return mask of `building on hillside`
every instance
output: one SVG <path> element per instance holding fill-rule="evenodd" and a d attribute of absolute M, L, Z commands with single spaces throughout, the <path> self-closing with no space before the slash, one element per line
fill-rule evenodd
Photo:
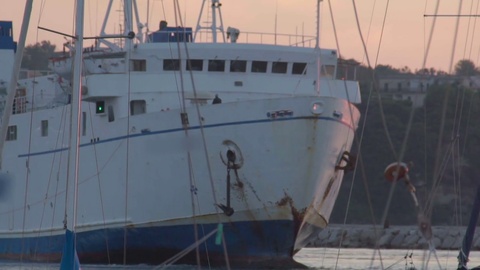
<path fill-rule="evenodd" d="M 399 75 L 395 75 L 383 76 L 378 79 L 379 84 L 379 89 L 383 97 L 388 98 L 395 100 L 406 100 L 411 101 L 414 107 L 419 107 L 423 106 L 424 100 L 427 92 L 430 86 L 434 84 L 436 78 L 434 76 L 426 75 L 401 74 Z"/>
<path fill-rule="evenodd" d="M 350 59 L 346 60 L 342 58 L 339 58 L 337 64 L 337 79 L 346 80 L 352 80 L 357 81 L 357 69 L 360 65 L 361 64 L 353 59 Z"/>
<path fill-rule="evenodd" d="M 461 79 L 461 84 L 463 87 L 472 89 L 478 91 L 480 88 L 480 76 L 476 75 L 477 76 L 466 76 Z"/>

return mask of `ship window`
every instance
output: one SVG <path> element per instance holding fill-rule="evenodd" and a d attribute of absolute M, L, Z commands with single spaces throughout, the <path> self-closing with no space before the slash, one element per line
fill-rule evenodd
<path fill-rule="evenodd" d="M 17 139 L 17 126 L 15 125 L 13 126 L 8 126 L 8 128 L 6 138 L 7 141 L 12 141 Z"/>
<path fill-rule="evenodd" d="M 48 120 L 42 120 L 41 123 L 41 136 L 44 137 L 48 136 Z"/>
<path fill-rule="evenodd" d="M 114 106 L 110 105 L 108 107 L 108 120 L 109 122 L 113 122 L 115 118 L 114 116 L 114 112 L 113 107 Z"/>
<path fill-rule="evenodd" d="M 305 75 L 307 70 L 307 64 L 305 63 L 293 63 L 292 70 L 292 74 L 298 74 Z"/>
<path fill-rule="evenodd" d="M 246 70 L 247 62 L 243 60 L 231 60 L 230 63 L 230 72 L 246 72 Z"/>
<path fill-rule="evenodd" d="M 131 115 L 143 114 L 146 113 L 146 101 L 144 100 L 132 100 L 130 103 L 130 111 Z"/>
<path fill-rule="evenodd" d="M 87 120 L 86 116 L 86 112 L 82 112 L 82 136 L 86 136 L 86 130 L 87 126 L 86 121 Z"/>
<path fill-rule="evenodd" d="M 252 63 L 251 72 L 256 73 L 266 73 L 267 71 L 267 64 L 269 64 L 265 61 L 252 61 Z"/>
<path fill-rule="evenodd" d="M 180 60 L 178 59 L 164 59 L 163 64 L 163 70 L 169 71 L 178 70 L 180 69 Z"/>
<path fill-rule="evenodd" d="M 335 71 L 335 66 L 333 65 L 323 65 L 321 68 L 321 75 L 323 76 L 332 77 L 333 79 Z"/>
<path fill-rule="evenodd" d="M 190 59 L 192 60 L 187 60 L 186 69 L 186 70 L 190 71 L 202 71 L 203 69 L 203 60 L 195 59 Z"/>
<path fill-rule="evenodd" d="M 208 65 L 208 71 L 219 72 L 223 72 L 225 69 L 225 60 L 209 60 Z"/>
<path fill-rule="evenodd" d="M 134 71 L 146 71 L 146 60 L 142 59 L 140 60 L 131 60 L 131 70 Z"/>
<path fill-rule="evenodd" d="M 272 65 L 272 73 L 286 73 L 287 71 L 287 67 L 288 63 L 286 62 L 273 62 Z"/>

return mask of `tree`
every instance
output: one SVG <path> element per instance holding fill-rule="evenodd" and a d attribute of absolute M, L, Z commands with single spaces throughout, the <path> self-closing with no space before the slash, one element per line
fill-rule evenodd
<path fill-rule="evenodd" d="M 48 70 L 48 59 L 53 56 L 56 46 L 48 41 L 44 40 L 33 45 L 29 45 L 25 47 L 21 67 L 26 69 L 33 70 Z"/>
<path fill-rule="evenodd" d="M 457 64 L 455 66 L 455 75 L 462 76 L 471 76 L 479 74 L 479 70 L 475 67 L 475 64 L 470 60 L 464 59 L 457 62 Z"/>
<path fill-rule="evenodd" d="M 415 72 L 416 75 L 422 75 L 429 76 L 427 75 L 435 76 L 439 72 L 444 72 L 440 70 L 438 71 L 435 68 L 431 67 L 432 68 L 425 68 L 417 70 Z"/>
<path fill-rule="evenodd" d="M 397 69 L 394 68 L 390 65 L 382 65 L 380 64 L 375 67 L 375 72 L 377 76 L 383 76 L 398 75 L 402 73 Z"/>
<path fill-rule="evenodd" d="M 400 69 L 400 72 L 404 74 L 410 74 L 412 73 L 411 69 L 407 66 L 404 66 L 404 67 Z"/>

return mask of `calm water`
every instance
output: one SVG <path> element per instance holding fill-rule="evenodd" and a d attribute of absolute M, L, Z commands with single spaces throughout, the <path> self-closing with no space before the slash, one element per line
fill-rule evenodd
<path fill-rule="evenodd" d="M 309 248 L 301 250 L 294 258 L 299 262 L 313 269 L 414 269 L 452 269 L 456 269 L 457 265 L 457 258 L 458 251 L 436 251 L 438 261 L 432 252 L 421 250 L 380 250 L 381 259 L 380 261 L 379 252 L 369 249 L 341 249 L 341 250 L 329 248 Z M 59 265 L 45 264 L 24 264 L 0 263 L 0 270 L 49 270 L 58 269 Z M 157 269 L 153 266 L 100 266 L 82 265 L 82 270 L 134 269 L 132 270 Z M 469 267 L 480 266 L 480 252 L 477 251 L 470 254 L 470 258 Z M 193 270 L 198 268 L 189 266 L 173 266 L 166 269 L 175 270 Z M 208 267 L 202 267 L 202 269 L 208 269 Z"/>

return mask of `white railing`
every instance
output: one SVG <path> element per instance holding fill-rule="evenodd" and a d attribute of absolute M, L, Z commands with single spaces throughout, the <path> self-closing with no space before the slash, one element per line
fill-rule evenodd
<path fill-rule="evenodd" d="M 258 44 L 266 44 L 283 45 L 299 47 L 306 47 L 313 48 L 316 43 L 316 39 L 314 36 L 310 36 L 293 34 L 282 34 L 255 32 L 241 32 L 237 39 L 237 43 Z M 212 36 L 210 31 L 207 30 L 203 31 L 199 31 L 196 37 L 195 42 L 212 42 L 211 36 Z M 225 41 L 229 43 L 229 40 Z"/>
<path fill-rule="evenodd" d="M 36 77 L 44 76 L 52 74 L 54 74 L 53 71 L 49 70 L 35 70 L 21 69 L 19 72 L 19 79 L 26 79 Z"/>
<path fill-rule="evenodd" d="M 12 109 L 12 114 L 18 114 L 27 112 L 27 99 L 25 96 L 21 96 L 19 97 L 15 97 Z"/>

